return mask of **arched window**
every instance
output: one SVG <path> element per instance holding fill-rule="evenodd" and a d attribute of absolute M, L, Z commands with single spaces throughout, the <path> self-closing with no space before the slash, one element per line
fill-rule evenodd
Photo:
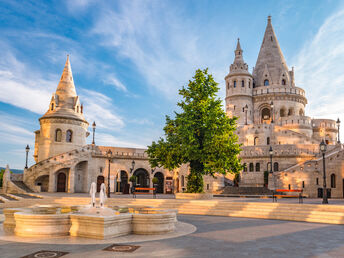
<path fill-rule="evenodd" d="M 284 108 L 283 108 L 281 109 L 280 110 L 280 117 L 285 117 L 286 116 L 286 112 Z"/>
<path fill-rule="evenodd" d="M 336 188 L 336 178 L 335 174 L 331 174 L 331 188 Z"/>
<path fill-rule="evenodd" d="M 72 142 L 72 131 L 71 130 L 67 130 L 66 135 L 66 142 Z"/>
<path fill-rule="evenodd" d="M 265 79 L 267 80 L 264 80 L 264 86 L 268 86 L 269 84 L 269 80 Z"/>
<path fill-rule="evenodd" d="M 184 175 L 182 175 L 181 178 L 181 186 L 184 187 Z"/>
<path fill-rule="evenodd" d="M 270 115 L 271 113 L 269 108 L 265 108 L 263 109 L 262 109 L 261 113 L 262 123 L 266 122 L 266 121 L 270 120 L 271 115 Z"/>
<path fill-rule="evenodd" d="M 279 166 L 278 162 L 274 162 L 274 166 L 273 169 L 274 167 L 274 172 L 279 171 Z"/>
<path fill-rule="evenodd" d="M 251 88 L 251 81 L 248 82 L 248 87 Z"/>
<path fill-rule="evenodd" d="M 252 172 L 254 171 L 254 165 L 255 164 L 251 163 L 249 165 L 249 171 Z"/>
<path fill-rule="evenodd" d="M 294 111 L 293 108 L 289 108 L 288 115 L 289 116 L 290 116 L 294 115 Z"/>
<path fill-rule="evenodd" d="M 270 137 L 267 137 L 267 145 L 270 145 Z"/>
<path fill-rule="evenodd" d="M 267 171 L 270 172 L 271 170 L 271 163 L 269 161 L 267 164 Z"/>
<path fill-rule="evenodd" d="M 304 112 L 303 109 L 300 109 L 299 111 L 299 115 L 302 116 L 304 116 Z"/>
<path fill-rule="evenodd" d="M 233 82 L 233 87 L 236 88 L 236 81 Z"/>
<path fill-rule="evenodd" d="M 254 145 L 258 145 L 259 141 L 259 139 L 260 138 L 256 137 L 254 139 Z"/>
<path fill-rule="evenodd" d="M 260 172 L 260 163 L 256 163 L 256 167 L 255 171 L 258 172 Z"/>
<path fill-rule="evenodd" d="M 243 171 L 246 172 L 247 172 L 247 164 L 245 162 L 243 165 Z"/>
<path fill-rule="evenodd" d="M 57 142 L 61 142 L 62 138 L 62 131 L 60 129 L 56 129 L 55 134 L 55 141 Z"/>
<path fill-rule="evenodd" d="M 284 79 L 282 79 L 282 85 L 286 85 L 286 80 Z"/>
<path fill-rule="evenodd" d="M 245 85 L 244 80 L 242 80 L 242 87 L 246 86 Z"/>

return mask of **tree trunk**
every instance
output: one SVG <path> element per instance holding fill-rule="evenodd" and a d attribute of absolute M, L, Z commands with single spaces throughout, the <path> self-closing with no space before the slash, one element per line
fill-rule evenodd
<path fill-rule="evenodd" d="M 190 173 L 187 178 L 188 178 L 187 187 L 187 192 L 190 193 L 203 193 L 204 186 L 203 177 L 203 164 L 200 163 L 196 161 L 191 161 L 190 164 Z"/>

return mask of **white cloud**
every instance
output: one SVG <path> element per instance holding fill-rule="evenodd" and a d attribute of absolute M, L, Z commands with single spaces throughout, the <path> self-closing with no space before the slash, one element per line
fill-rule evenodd
<path fill-rule="evenodd" d="M 96 137 L 96 143 L 97 145 L 110 146 L 122 147 L 141 148 L 146 148 L 146 146 L 135 143 L 128 141 L 124 141 L 117 138 L 112 135 L 104 133 L 98 133 Z"/>
<path fill-rule="evenodd" d="M 127 89 L 125 85 L 118 79 L 113 75 L 109 75 L 107 79 L 103 81 L 105 82 L 104 83 L 114 86 L 117 89 L 124 92 L 127 92 Z"/>
<path fill-rule="evenodd" d="M 336 119 L 339 114 L 344 114 L 344 105 L 342 105 L 344 98 L 344 76 L 343 72 L 344 56 L 344 10 L 340 10 L 326 19 L 315 35 L 310 41 L 306 42 L 302 50 L 297 56 L 295 63 L 295 73 L 297 85 L 305 89 L 309 103 L 308 107 L 309 115 L 316 117 L 324 117 Z M 344 117 L 341 119 L 344 121 Z"/>
<path fill-rule="evenodd" d="M 84 114 L 89 123 L 96 121 L 97 127 L 102 128 L 113 130 L 115 131 L 123 128 L 125 124 L 122 118 L 115 112 L 116 108 L 112 104 L 112 99 L 108 97 L 101 93 L 92 90 L 80 89 L 79 91 L 81 100 L 84 104 Z"/>
<path fill-rule="evenodd" d="M 138 70 L 148 83 L 152 90 L 158 91 L 171 100 L 175 100 L 181 86 L 187 84 L 188 80 L 193 76 L 196 69 L 201 68 L 210 67 L 210 72 L 214 74 L 217 81 L 222 82 L 226 72 L 226 68 L 229 64 L 227 58 L 229 54 L 227 50 L 227 43 L 221 40 L 212 43 L 216 44 L 210 46 L 208 33 L 200 30 L 196 20 L 186 19 L 182 12 L 177 6 L 166 6 L 166 3 L 157 1 L 153 2 L 135 1 L 123 1 L 119 3 L 119 11 L 114 11 L 109 7 L 104 8 L 96 21 L 92 32 L 101 37 L 101 44 L 111 48 L 115 48 L 120 56 L 127 58 L 136 66 Z M 225 35 L 230 37 L 230 31 Z M 220 94 L 224 96 L 224 89 Z"/>

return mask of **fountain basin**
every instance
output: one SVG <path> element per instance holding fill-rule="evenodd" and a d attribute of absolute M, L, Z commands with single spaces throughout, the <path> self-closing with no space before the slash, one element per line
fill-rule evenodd
<path fill-rule="evenodd" d="M 92 238 L 99 239 L 106 239 L 129 234 L 132 232 L 132 215 L 128 213 L 126 214 L 121 214 L 110 216 L 95 215 L 79 214 L 71 214 L 70 217 L 71 222 L 70 235 L 73 236 Z"/>
<path fill-rule="evenodd" d="M 175 230 L 175 225 L 177 221 L 176 215 L 176 211 L 172 210 L 150 210 L 149 213 L 143 213 L 133 214 L 132 225 L 132 232 L 135 234 L 146 235 L 157 234 L 161 234 L 173 231 Z"/>
<path fill-rule="evenodd" d="M 5 232 L 11 232 L 13 233 L 16 226 L 16 222 L 14 217 L 14 213 L 19 212 L 25 211 L 25 209 L 23 208 L 7 208 L 3 210 L 3 212 L 5 219 L 3 223 L 3 227 Z"/>
<path fill-rule="evenodd" d="M 70 228 L 71 224 L 70 223 L 69 214 L 35 214 L 31 212 L 16 212 L 14 215 L 16 225 L 15 230 L 15 234 L 21 236 L 27 237 L 44 236 L 57 236 L 68 235 Z"/>

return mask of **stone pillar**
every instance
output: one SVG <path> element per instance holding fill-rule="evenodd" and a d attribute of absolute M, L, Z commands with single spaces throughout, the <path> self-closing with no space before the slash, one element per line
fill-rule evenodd
<path fill-rule="evenodd" d="M 75 176 L 76 168 L 77 167 L 73 166 L 69 169 L 69 174 L 68 187 L 68 191 L 66 192 L 70 193 L 74 193 L 75 191 Z"/>
<path fill-rule="evenodd" d="M 268 182 L 268 189 L 273 190 L 277 189 L 276 188 L 276 179 L 274 173 L 269 173 Z"/>
<path fill-rule="evenodd" d="M 56 175 L 53 170 L 50 170 L 49 175 L 49 181 L 48 192 L 56 192 Z"/>

